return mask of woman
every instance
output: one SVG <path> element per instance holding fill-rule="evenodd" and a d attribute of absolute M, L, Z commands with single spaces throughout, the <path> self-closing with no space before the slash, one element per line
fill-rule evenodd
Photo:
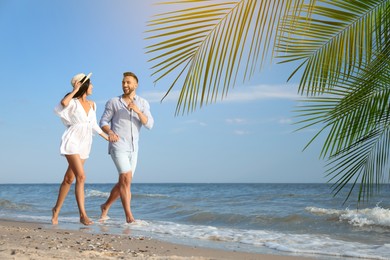
<path fill-rule="evenodd" d="M 73 91 L 67 94 L 55 108 L 55 112 L 61 119 L 64 124 L 67 128 L 62 136 L 60 149 L 61 155 L 65 156 L 68 162 L 68 166 L 62 183 L 60 187 L 56 204 L 52 210 L 52 224 L 58 224 L 58 216 L 64 201 L 75 178 L 76 178 L 75 192 L 76 200 L 78 205 L 80 217 L 80 222 L 85 225 L 90 225 L 93 223 L 88 217 L 84 205 L 84 184 L 85 180 L 84 163 L 89 156 L 92 143 L 92 138 L 93 132 L 97 133 L 108 141 L 108 137 L 97 124 L 96 117 L 96 105 L 92 100 L 87 100 L 87 96 L 92 94 L 93 85 L 90 82 L 91 73 L 87 75 L 81 73 L 74 76 L 71 81 L 73 87 Z"/>

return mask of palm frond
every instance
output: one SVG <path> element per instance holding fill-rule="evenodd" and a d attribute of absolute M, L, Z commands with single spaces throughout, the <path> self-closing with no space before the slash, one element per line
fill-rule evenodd
<path fill-rule="evenodd" d="M 160 3 L 167 6 L 181 6 L 176 10 L 155 16 L 148 24 L 149 44 L 146 50 L 149 55 L 155 82 L 159 82 L 163 78 L 174 77 L 166 95 L 178 84 L 182 85 L 175 114 L 193 111 L 197 108 L 223 98 L 239 79 L 245 81 L 252 77 L 268 58 L 267 54 L 272 50 L 272 57 L 280 58 L 280 63 L 301 62 L 291 75 L 289 79 L 303 68 L 303 74 L 300 80 L 299 93 L 313 96 L 303 100 L 304 105 L 298 108 L 300 119 L 301 129 L 320 125 L 320 130 L 310 141 L 308 145 L 323 134 L 327 134 L 320 156 L 329 160 L 327 173 L 331 181 L 335 181 L 334 191 L 337 195 L 348 184 L 352 183 L 347 199 L 356 187 L 359 191 L 358 200 L 369 198 L 389 174 L 390 120 L 390 0 L 253 0 L 229 1 L 189 0 L 177 1 L 173 0 Z"/>
<path fill-rule="evenodd" d="M 355 71 L 353 75 L 349 75 L 335 85 L 333 89 L 326 91 L 323 96 L 307 98 L 304 104 L 297 111 L 303 119 L 297 123 L 305 125 L 301 128 L 311 127 L 318 124 L 323 126 L 319 132 L 327 132 L 327 136 L 321 153 L 322 157 L 330 159 L 327 174 L 331 177 L 330 181 L 336 181 L 334 188 L 336 194 L 352 182 L 352 187 L 347 199 L 355 186 L 359 183 L 359 191 L 358 200 L 369 198 L 373 193 L 379 189 L 379 184 L 384 182 L 385 177 L 389 178 L 390 122 L 390 40 L 384 43 L 384 48 L 380 53 L 376 53 L 371 63 Z"/>
<path fill-rule="evenodd" d="M 283 18 L 279 30 L 278 39 L 275 49 L 277 56 L 285 62 L 301 60 L 305 65 L 299 88 L 300 93 L 310 95 L 321 94 L 335 86 L 341 77 L 346 78 L 353 74 L 355 70 L 367 65 L 371 61 L 373 53 L 379 51 L 388 37 L 390 29 L 389 22 L 389 16 L 390 0 L 373 1 L 367 0 L 317 0 L 315 5 L 304 5 L 299 13 L 292 13 Z"/>
<path fill-rule="evenodd" d="M 189 112 L 226 96 L 230 88 L 234 86 L 239 78 L 245 81 L 252 77 L 256 70 L 261 68 L 263 63 L 268 57 L 271 45 L 275 38 L 279 17 L 286 14 L 289 9 L 298 12 L 305 0 L 266 0 L 262 1 L 250 0 L 242 0 L 240 1 L 200 1 L 204 3 L 193 3 L 188 7 L 158 15 L 148 23 L 150 29 L 146 33 L 153 34 L 146 38 L 150 43 L 147 47 L 147 53 L 155 56 L 148 60 L 154 64 L 152 68 L 155 82 L 172 75 L 174 79 L 167 92 L 171 91 L 178 82 L 183 82 L 176 112 Z M 172 4 L 176 1 L 169 1 L 162 4 Z M 199 1 L 184 1 L 188 3 Z M 184 79 L 179 80 L 184 75 Z"/>
<path fill-rule="evenodd" d="M 333 185 L 335 196 L 351 182 L 354 183 L 349 193 L 350 195 L 357 184 L 359 186 L 358 201 L 367 200 L 377 192 L 380 190 L 381 184 L 388 181 L 389 161 L 390 135 L 390 128 L 388 124 L 386 125 L 380 125 L 366 136 L 344 151 L 332 157 L 328 165 L 327 175 L 331 177 L 329 181 L 336 181 Z M 347 201 L 349 197 L 348 195 L 344 200 Z"/>

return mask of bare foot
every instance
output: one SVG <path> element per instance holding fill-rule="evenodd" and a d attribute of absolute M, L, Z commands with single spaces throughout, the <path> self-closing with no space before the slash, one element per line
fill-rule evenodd
<path fill-rule="evenodd" d="M 55 207 L 53 207 L 52 210 L 52 218 L 51 220 L 53 225 L 57 225 L 58 223 L 58 215 L 59 213 Z"/>
<path fill-rule="evenodd" d="M 92 225 L 94 223 L 87 217 L 80 217 L 80 222 L 85 225 L 88 226 L 88 225 Z"/>
<path fill-rule="evenodd" d="M 126 222 L 129 223 L 135 222 L 135 219 L 131 213 L 130 216 L 126 216 Z"/>
<path fill-rule="evenodd" d="M 101 212 L 100 220 L 104 220 L 102 221 L 109 219 L 109 218 L 107 214 L 108 214 L 108 208 L 105 207 L 105 204 L 101 204 L 100 206 Z"/>

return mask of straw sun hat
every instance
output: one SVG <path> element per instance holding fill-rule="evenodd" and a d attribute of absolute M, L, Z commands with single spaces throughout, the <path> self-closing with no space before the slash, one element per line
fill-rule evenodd
<path fill-rule="evenodd" d="M 71 84 L 74 88 L 75 83 L 80 81 L 85 77 L 86 77 L 82 83 L 89 79 L 91 77 L 92 73 L 90 73 L 86 76 L 84 73 L 80 73 L 76 75 L 71 79 Z"/>

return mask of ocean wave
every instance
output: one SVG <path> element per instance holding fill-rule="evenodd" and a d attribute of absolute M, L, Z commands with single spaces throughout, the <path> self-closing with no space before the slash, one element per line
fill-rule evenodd
<path fill-rule="evenodd" d="M 354 226 L 360 227 L 367 226 L 377 226 L 390 227 L 390 209 L 385 209 L 378 206 L 372 208 L 358 209 L 352 210 L 348 209 L 342 210 L 328 209 L 312 207 L 307 207 L 306 210 L 307 211 L 317 215 L 328 215 L 336 216 L 341 221 L 346 221 L 350 224 Z"/>
<path fill-rule="evenodd" d="M 166 208 L 167 209 L 164 214 L 171 216 L 178 221 L 183 221 L 190 224 L 203 225 L 210 225 L 234 227 L 239 228 L 262 229 L 267 227 L 285 225 L 290 225 L 294 223 L 302 223 L 311 219 L 306 216 L 301 214 L 294 214 L 281 216 L 263 213 L 255 214 L 247 214 L 247 212 L 238 212 L 234 213 L 226 212 L 214 212 L 210 210 L 204 210 L 204 208 L 194 207 L 184 207 L 181 205 L 174 204 Z"/>
<path fill-rule="evenodd" d="M 86 197 L 95 197 L 104 198 L 108 198 L 110 194 L 110 192 L 105 192 L 97 190 L 91 190 L 87 189 L 85 192 Z M 133 198 L 169 198 L 169 196 L 161 194 L 140 194 L 134 193 L 132 194 Z"/>
<path fill-rule="evenodd" d="M 331 215 L 338 216 L 347 211 L 345 210 L 327 209 L 323 208 L 313 207 L 306 207 L 305 210 L 313 214 L 318 215 Z"/>
<path fill-rule="evenodd" d="M 15 203 L 11 201 L 3 199 L 0 199 L 0 209 L 4 209 L 21 210 L 28 210 L 32 208 L 32 206 L 24 203 Z"/>
<path fill-rule="evenodd" d="M 110 194 L 110 192 L 104 192 L 97 190 L 91 190 L 87 189 L 85 192 L 85 197 L 89 198 L 91 197 L 108 198 Z"/>
<path fill-rule="evenodd" d="M 131 195 L 135 198 L 169 198 L 169 196 L 168 195 L 158 194 L 142 194 L 134 193 Z"/>
<path fill-rule="evenodd" d="M 179 224 L 171 222 L 137 220 L 136 222 L 128 225 L 134 230 L 150 232 L 164 236 L 171 236 L 178 239 L 183 238 L 201 240 L 206 243 L 216 243 L 225 242 L 230 245 L 237 244 L 241 244 L 241 249 L 247 245 L 256 248 L 266 248 L 289 253 L 297 253 L 301 255 L 319 255 L 337 257 L 353 257 L 373 259 L 389 259 L 390 249 L 390 244 L 378 245 L 372 245 L 334 239 L 332 239 L 325 235 L 305 234 L 295 234 L 279 232 L 267 230 L 248 230 L 242 229 L 224 228 L 212 226 Z"/>
<path fill-rule="evenodd" d="M 377 225 L 386 227 L 390 227 L 390 210 L 388 209 L 384 209 L 378 206 L 376 207 L 371 209 L 351 210 L 347 210 L 347 212 L 346 213 L 341 215 L 339 219 L 348 221 L 352 225 L 361 227 L 367 225 Z"/>

